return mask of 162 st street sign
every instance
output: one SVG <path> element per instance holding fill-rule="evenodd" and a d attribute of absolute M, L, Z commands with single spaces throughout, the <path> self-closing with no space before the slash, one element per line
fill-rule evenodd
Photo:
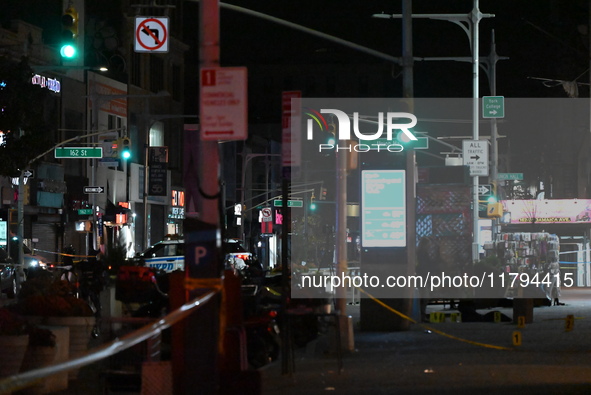
<path fill-rule="evenodd" d="M 69 159 L 80 158 L 84 159 L 89 158 L 103 158 L 103 152 L 102 147 L 59 147 L 54 149 L 55 158 Z"/>

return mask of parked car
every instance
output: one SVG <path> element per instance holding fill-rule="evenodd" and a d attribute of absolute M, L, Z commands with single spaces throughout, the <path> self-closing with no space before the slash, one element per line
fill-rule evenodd
<path fill-rule="evenodd" d="M 177 270 L 184 270 L 184 240 L 173 239 L 171 240 L 163 240 L 151 246 L 144 251 L 137 254 L 134 260 L 138 263 L 149 267 L 170 272 Z"/>
<path fill-rule="evenodd" d="M 134 259 L 136 263 L 168 272 L 185 269 L 184 259 L 185 255 L 184 250 L 184 240 L 180 239 L 170 239 L 161 241 L 153 245 L 137 255 Z M 226 239 L 223 243 L 223 249 L 225 262 L 241 259 L 247 261 L 252 258 L 252 254 L 246 250 L 238 239 Z"/>
<path fill-rule="evenodd" d="M 25 270 L 32 269 L 47 269 L 48 265 L 48 264 L 44 258 L 38 255 L 34 255 L 30 253 L 25 253 L 24 256 L 24 266 Z"/>
<path fill-rule="evenodd" d="M 25 272 L 29 269 L 48 269 L 48 263 L 44 257 L 37 255 L 27 246 L 23 244 L 23 250 L 24 254 L 23 261 Z M 19 245 L 15 240 L 11 240 L 11 251 L 9 256 L 7 252 L 4 248 L 0 248 L 0 262 L 14 263 L 18 263 L 17 260 L 18 254 L 12 249 L 18 249 Z"/>
<path fill-rule="evenodd" d="M 10 298 L 14 298 L 17 292 L 16 269 L 14 265 L 6 263 L 0 263 L 0 288 L 1 292 L 6 294 Z"/>
<path fill-rule="evenodd" d="M 246 248 L 242 244 L 240 239 L 226 239 L 223 244 L 223 248 L 225 256 L 225 260 L 227 261 L 231 259 L 241 259 L 245 261 L 248 261 L 252 259 L 252 253 L 248 252 Z"/>

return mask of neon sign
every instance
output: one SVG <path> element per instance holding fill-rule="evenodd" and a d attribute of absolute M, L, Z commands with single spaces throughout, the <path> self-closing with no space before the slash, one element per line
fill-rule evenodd
<path fill-rule="evenodd" d="M 35 74 L 32 78 L 31 82 L 32 82 L 33 85 L 38 85 L 43 88 L 46 88 L 53 92 L 58 93 L 61 91 L 61 84 L 59 80 Z"/>

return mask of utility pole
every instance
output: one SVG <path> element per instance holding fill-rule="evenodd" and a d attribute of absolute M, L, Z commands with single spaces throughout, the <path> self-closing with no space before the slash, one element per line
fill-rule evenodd
<path fill-rule="evenodd" d="M 406 161 L 406 184 L 405 188 L 406 192 L 406 213 L 407 223 L 406 248 L 406 255 L 407 265 L 406 272 L 410 275 L 414 274 L 416 265 L 416 211 L 416 153 L 414 149 L 405 149 Z M 414 113 L 414 69 L 413 46 L 412 11 L 412 0 L 403 0 L 402 5 L 402 11 L 403 15 L 402 22 L 403 37 L 402 48 L 403 96 L 408 102 L 408 109 L 410 113 Z M 412 292 L 407 298 L 401 300 L 402 308 L 406 314 L 410 314 L 412 310 Z M 401 324 L 401 329 L 408 329 L 409 325 L 408 321 L 404 320 Z"/>
<path fill-rule="evenodd" d="M 473 77 L 473 98 L 472 115 L 473 121 L 472 136 L 473 140 L 479 140 L 478 120 L 479 89 L 478 85 L 479 79 L 479 47 L 478 43 L 479 37 L 479 23 L 482 18 L 489 18 L 495 16 L 492 14 L 482 14 L 479 9 L 479 4 L 478 0 L 474 0 L 472 12 L 468 14 L 411 14 L 413 18 L 419 18 L 439 20 L 445 20 L 454 23 L 463 29 L 468 36 L 471 46 L 472 57 L 471 58 Z M 473 261 L 477 261 L 479 257 L 479 223 L 478 206 L 479 196 L 478 191 L 479 183 L 478 176 L 473 176 L 473 189 L 472 193 L 473 211 L 473 230 L 472 257 Z M 377 18 L 404 18 L 404 15 L 398 14 L 386 14 L 385 13 L 372 15 Z M 461 58 L 423 58 L 419 60 L 464 60 Z"/>
<path fill-rule="evenodd" d="M 473 112 L 473 140 L 479 140 L 479 116 L 478 112 L 479 104 L 479 22 L 482 17 L 478 7 L 480 1 L 474 0 L 474 4 L 471 16 L 471 28 L 472 60 L 473 82 L 473 104 L 472 108 Z M 473 232 L 472 259 L 475 263 L 479 258 L 479 210 L 478 206 L 479 198 L 479 176 L 473 176 Z"/>
<path fill-rule="evenodd" d="M 191 206 L 184 221 L 185 239 L 185 266 L 184 281 L 177 276 L 173 281 L 179 286 L 184 287 L 184 303 L 213 290 L 220 290 L 222 285 L 222 274 L 220 227 L 220 166 L 218 141 L 209 141 L 199 138 L 197 150 L 197 177 L 188 182 L 197 185 L 187 185 L 187 190 L 197 190 L 199 194 L 187 203 Z M 224 333 L 220 333 L 221 313 L 221 296 L 218 292 L 208 303 L 200 307 L 199 312 L 188 317 L 173 333 L 173 377 L 175 394 L 189 394 L 206 395 L 220 393 L 221 345 Z M 219 67 L 220 52 L 219 43 L 219 0 L 202 0 L 199 4 L 199 13 L 198 24 L 199 28 L 200 76 L 203 68 Z M 200 97 L 200 123 L 203 123 L 203 97 Z M 225 350 L 230 353 L 237 350 Z"/>

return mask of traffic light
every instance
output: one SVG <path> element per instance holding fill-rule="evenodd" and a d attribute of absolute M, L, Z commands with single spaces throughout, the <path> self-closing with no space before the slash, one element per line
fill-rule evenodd
<path fill-rule="evenodd" d="M 496 202 L 494 203 L 489 203 L 487 206 L 487 217 L 490 218 L 501 218 L 503 215 L 503 207 L 502 203 Z"/>
<path fill-rule="evenodd" d="M 131 159 L 131 139 L 128 137 L 123 137 L 112 142 L 111 151 L 111 157 L 115 158 L 119 158 L 125 160 Z"/>
<path fill-rule="evenodd" d="M 111 146 L 111 157 L 114 158 L 119 158 L 120 153 L 120 149 L 121 145 L 120 139 L 112 141 Z"/>
<path fill-rule="evenodd" d="M 62 41 L 60 51 L 60 55 L 65 59 L 72 59 L 77 56 L 78 48 L 78 26 L 79 18 L 78 13 L 75 8 L 70 6 L 64 12 L 61 19 L 62 29 Z"/>
<path fill-rule="evenodd" d="M 120 141 L 120 155 L 122 159 L 127 160 L 131 158 L 131 141 L 129 137 L 124 137 L 118 141 Z"/>
<path fill-rule="evenodd" d="M 310 205 L 309 206 L 310 210 L 314 210 L 316 209 L 315 196 L 313 191 L 311 197 L 310 201 Z"/>
<path fill-rule="evenodd" d="M 406 148 L 410 148 L 414 146 L 415 145 L 417 140 L 412 140 L 409 135 L 404 132 L 404 131 L 400 130 L 397 134 L 395 138 L 397 143 L 401 145 Z"/>
<path fill-rule="evenodd" d="M 326 143 L 331 145 L 335 145 L 337 141 L 336 136 L 336 125 L 333 123 L 331 123 L 327 126 L 329 126 L 326 139 L 327 139 Z"/>
<path fill-rule="evenodd" d="M 327 188 L 323 187 L 321 187 L 320 190 L 320 195 L 319 200 L 326 200 L 327 196 Z"/>
<path fill-rule="evenodd" d="M 490 185 L 483 185 L 486 191 L 488 187 L 491 191 L 487 191 L 487 194 L 483 196 L 479 196 L 479 218 L 485 218 L 498 217 L 502 216 L 502 204 L 498 203 L 497 194 L 497 189 L 495 183 L 491 183 Z M 500 215 L 497 215 L 498 209 L 498 205 L 494 211 L 495 215 L 491 215 L 490 210 L 492 206 L 497 204 L 500 205 Z"/>

